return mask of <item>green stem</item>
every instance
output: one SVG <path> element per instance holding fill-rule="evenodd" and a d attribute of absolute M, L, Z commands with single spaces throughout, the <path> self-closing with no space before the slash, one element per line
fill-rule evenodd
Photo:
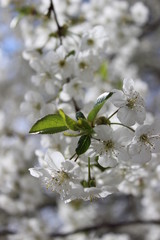
<path fill-rule="evenodd" d="M 73 156 L 71 156 L 69 160 L 72 160 L 76 155 L 76 153 L 74 153 Z"/>
<path fill-rule="evenodd" d="M 134 132 L 136 131 L 132 128 L 121 123 L 111 123 L 109 124 L 119 125 L 127 128 L 133 132 Z"/>
<path fill-rule="evenodd" d="M 88 157 L 88 187 L 90 187 L 91 173 L 90 168 L 91 170 L 90 161 L 90 157 Z"/>
<path fill-rule="evenodd" d="M 113 117 L 111 116 L 113 116 L 117 113 L 119 109 L 118 109 L 106 119 L 110 120 L 109 119 Z"/>
<path fill-rule="evenodd" d="M 94 137 L 90 137 L 93 139 L 100 142 L 101 140 Z"/>
<path fill-rule="evenodd" d="M 78 154 L 76 158 L 74 161 L 76 162 L 78 160 L 79 156 Z"/>

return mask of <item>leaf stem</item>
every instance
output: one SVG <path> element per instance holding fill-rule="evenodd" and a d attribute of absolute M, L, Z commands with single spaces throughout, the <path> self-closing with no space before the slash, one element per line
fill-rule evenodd
<path fill-rule="evenodd" d="M 76 156 L 76 153 L 74 153 L 70 158 L 69 160 L 71 160 L 75 157 L 73 156 Z"/>
<path fill-rule="evenodd" d="M 90 161 L 90 157 L 88 157 L 88 186 L 90 187 L 91 173 L 90 168 L 91 170 Z"/>
<path fill-rule="evenodd" d="M 117 113 L 119 109 L 118 109 L 106 119 L 110 120 L 109 119 L 113 117 L 111 116 L 113 116 Z"/>
<path fill-rule="evenodd" d="M 101 140 L 94 137 L 90 137 L 93 139 L 100 142 Z"/>
<path fill-rule="evenodd" d="M 134 132 L 136 131 L 132 128 L 121 123 L 116 123 L 112 122 L 114 123 L 109 123 L 115 125 L 119 125 L 127 128 L 133 132 Z"/>
<path fill-rule="evenodd" d="M 76 158 L 74 161 L 76 162 L 78 160 L 79 156 L 78 154 Z"/>

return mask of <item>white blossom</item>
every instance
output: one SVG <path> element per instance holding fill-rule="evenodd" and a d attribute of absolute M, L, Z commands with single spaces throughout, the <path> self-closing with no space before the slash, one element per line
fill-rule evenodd
<path fill-rule="evenodd" d="M 129 138 L 130 134 L 123 129 L 119 129 L 114 131 L 111 127 L 103 125 L 99 125 L 94 128 L 95 134 L 96 132 L 96 137 L 99 141 L 92 143 L 92 147 L 93 149 L 91 153 L 94 155 L 98 155 L 99 156 L 99 160 L 98 161 L 101 166 L 106 167 L 115 167 L 118 163 L 122 161 L 127 162 L 129 158 L 127 151 L 125 147 L 126 147 L 127 138 Z"/>
<path fill-rule="evenodd" d="M 108 41 L 108 37 L 104 27 L 99 25 L 95 27 L 88 32 L 85 33 L 82 37 L 81 46 L 80 48 L 82 51 L 87 50 L 92 50 L 93 52 L 100 51 L 106 51 Z"/>
<path fill-rule="evenodd" d="M 73 72 L 73 69 L 74 61 L 73 61 L 71 56 L 67 57 L 67 53 L 64 48 L 65 47 L 61 46 L 55 51 L 57 52 L 51 51 L 50 51 L 44 56 L 43 61 L 48 68 L 49 68 L 49 72 L 51 71 L 52 74 L 61 74 L 64 79 L 64 77 L 66 78 L 71 76 Z"/>
<path fill-rule="evenodd" d="M 159 153 L 160 151 L 160 132 L 159 134 L 160 122 L 158 118 L 150 125 L 144 125 L 140 126 L 136 129 L 135 136 L 132 142 L 129 146 L 129 151 L 131 158 L 132 165 L 133 164 L 142 164 L 146 163 L 151 160 L 152 153 Z"/>
<path fill-rule="evenodd" d="M 145 115 L 144 101 L 138 92 L 134 90 L 134 83 L 132 79 L 125 79 L 123 83 L 123 91 L 119 90 L 116 90 L 114 94 L 112 95 L 111 100 L 114 105 L 119 108 L 118 111 L 117 116 L 120 121 L 124 124 L 130 126 L 134 125 L 136 122 L 140 124 L 143 124 L 146 114 Z"/>
<path fill-rule="evenodd" d="M 72 188 L 71 184 L 75 182 L 75 183 L 79 183 L 80 179 L 81 179 L 80 174 L 80 169 L 78 165 L 74 162 L 70 160 L 66 160 L 60 152 L 53 151 L 52 149 L 49 149 L 45 155 L 44 160 L 42 157 L 41 162 L 42 165 L 40 167 L 32 168 L 29 169 L 32 176 L 37 177 L 37 178 L 42 177 L 43 180 L 47 188 L 49 188 L 53 191 L 57 191 L 61 196 L 62 199 L 69 200 L 67 196 L 71 194 L 72 190 Z"/>
<path fill-rule="evenodd" d="M 145 6 L 143 2 L 136 2 L 131 8 L 131 15 L 134 21 L 139 25 L 144 25 L 147 21 L 149 16 L 149 12 L 147 7 Z"/>

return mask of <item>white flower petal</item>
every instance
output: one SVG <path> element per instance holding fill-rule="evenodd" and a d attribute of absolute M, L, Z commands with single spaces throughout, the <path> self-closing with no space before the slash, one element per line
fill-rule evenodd
<path fill-rule="evenodd" d="M 109 157 L 105 155 L 103 156 L 99 156 L 98 162 L 101 166 L 105 168 L 110 167 L 115 167 L 117 164 L 117 162 L 115 158 L 109 158 Z"/>
<path fill-rule="evenodd" d="M 45 156 L 45 160 L 48 164 L 49 167 L 54 170 L 57 171 L 60 169 L 61 169 L 61 163 L 65 161 L 64 157 L 63 156 L 60 152 L 55 151 L 51 149 L 49 149 L 46 154 Z"/>
<path fill-rule="evenodd" d="M 131 126 L 135 124 L 135 112 L 131 109 L 130 109 L 127 107 L 122 107 L 124 108 L 120 108 L 117 114 L 117 116 L 121 123 L 125 124 L 126 125 Z"/>
<path fill-rule="evenodd" d="M 135 110 L 136 122 L 140 124 L 144 124 L 143 123 L 146 117 L 146 112 L 144 107 L 140 105 L 137 105 L 135 108 Z"/>
<path fill-rule="evenodd" d="M 100 140 L 106 141 L 112 138 L 112 135 L 113 131 L 111 127 L 104 125 L 99 125 L 95 127 L 94 130 L 96 132 L 97 136 L 97 138 L 102 139 Z"/>
<path fill-rule="evenodd" d="M 119 128 L 113 132 L 113 141 L 116 142 L 118 141 L 118 143 L 123 143 L 124 146 L 124 144 L 126 145 L 134 136 L 134 134 L 130 129 L 122 127 L 123 128 Z"/>
<path fill-rule="evenodd" d="M 114 94 L 111 96 L 110 100 L 116 107 L 120 107 L 125 105 L 126 99 L 124 93 L 120 90 L 115 90 Z"/>
<path fill-rule="evenodd" d="M 131 79 L 124 79 L 123 84 L 123 89 L 124 93 L 128 94 L 129 93 L 134 90 L 134 81 Z"/>
<path fill-rule="evenodd" d="M 38 171 L 38 168 L 29 168 L 30 174 L 34 177 L 38 178 L 44 175 L 43 174 L 41 171 L 39 171 L 40 169 L 40 167 Z"/>
<path fill-rule="evenodd" d="M 151 151 L 154 153 L 159 153 L 160 151 L 160 137 L 159 136 L 155 137 L 157 136 L 153 137 L 149 139 L 149 143 L 153 145 L 153 147 L 151 147 Z"/>
<path fill-rule="evenodd" d="M 144 164 L 150 161 L 151 159 L 151 153 L 150 148 L 143 144 L 139 144 L 138 143 L 130 145 L 129 150 L 130 155 L 131 159 L 131 165 L 139 165 Z"/>

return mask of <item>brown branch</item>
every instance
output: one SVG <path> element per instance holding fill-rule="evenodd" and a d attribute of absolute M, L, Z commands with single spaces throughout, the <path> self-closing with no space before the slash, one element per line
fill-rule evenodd
<path fill-rule="evenodd" d="M 158 19 L 151 23 L 150 24 L 148 23 L 144 29 L 144 30 L 140 35 L 138 38 L 141 40 L 142 39 L 145 37 L 146 37 L 150 34 L 156 31 L 160 26 L 160 18 L 158 18 Z"/>
<path fill-rule="evenodd" d="M 78 229 L 73 231 L 61 233 L 54 233 L 54 232 L 48 235 L 52 238 L 52 237 L 56 238 L 57 237 L 65 237 L 79 233 L 86 233 L 95 231 L 101 229 L 105 229 L 109 232 L 110 231 L 117 233 L 118 233 L 117 229 L 130 226 L 139 225 L 160 225 L 160 220 L 134 220 L 130 221 L 122 221 L 118 223 L 110 223 L 108 222 L 99 224 L 92 226 L 81 228 Z M 19 232 L 11 230 L 7 229 L 0 229 L 0 236 L 11 235 L 17 234 Z"/>
<path fill-rule="evenodd" d="M 76 113 L 77 112 L 81 110 L 79 106 L 78 107 L 77 103 L 73 97 L 72 100 Z"/>
<path fill-rule="evenodd" d="M 152 224 L 156 225 L 160 225 L 160 220 L 135 220 L 131 221 L 124 221 L 117 223 L 104 223 L 93 226 L 86 227 L 82 228 L 72 231 L 64 233 L 52 233 L 51 232 L 50 237 L 65 237 L 79 233 L 90 232 L 95 231 L 101 229 L 108 229 L 106 230 L 117 232 L 114 230 L 118 230 L 116 229 L 129 226 L 138 225 L 148 225 Z"/>
<path fill-rule="evenodd" d="M 6 229 L 0 229 L 0 238 L 1 236 L 12 235 L 17 234 L 17 232 L 15 231 L 10 230 Z"/>
<path fill-rule="evenodd" d="M 54 3 L 53 5 L 53 0 L 50 0 L 50 4 L 48 10 L 48 11 L 47 15 L 50 19 L 52 11 L 53 13 L 57 27 L 57 31 L 60 42 L 61 46 L 62 44 L 62 32 L 63 28 L 64 27 L 60 26 L 58 19 L 57 14 L 55 10 Z"/>

